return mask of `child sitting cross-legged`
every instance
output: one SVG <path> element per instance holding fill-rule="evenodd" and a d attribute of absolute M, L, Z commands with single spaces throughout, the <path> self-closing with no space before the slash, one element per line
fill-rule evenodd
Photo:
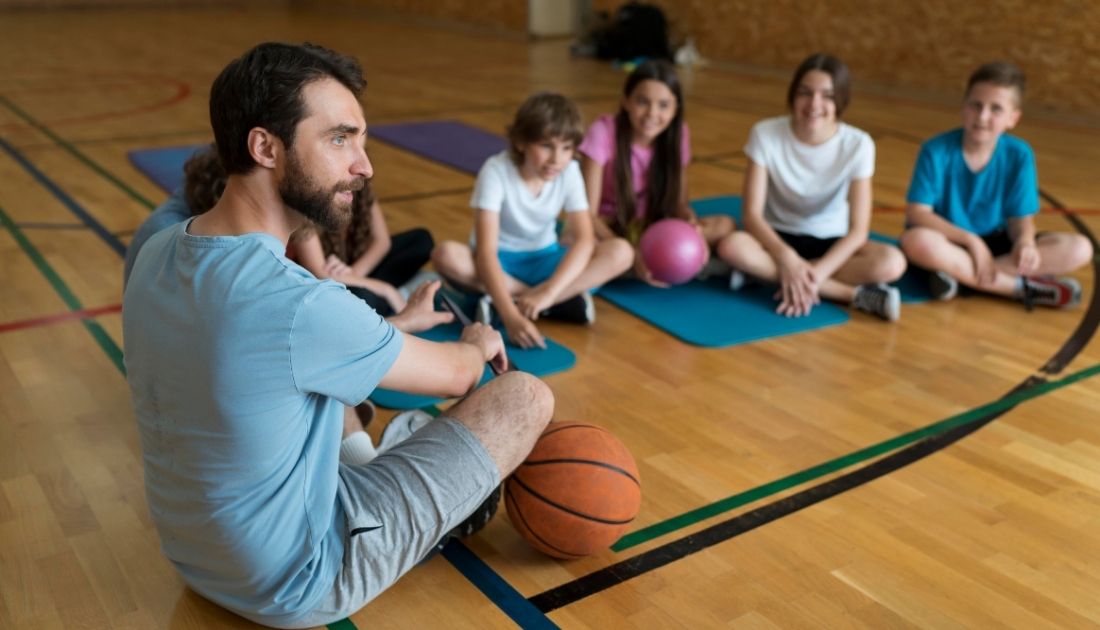
<path fill-rule="evenodd" d="M 544 316 L 582 323 L 593 323 L 596 314 L 588 290 L 623 273 L 632 264 L 633 250 L 625 240 L 617 238 L 597 242 L 580 169 L 573 159 L 575 147 L 582 137 L 581 117 L 575 105 L 561 94 L 541 93 L 529 97 L 519 108 L 508 131 L 509 149 L 489 158 L 480 170 L 470 206 L 476 210 L 475 226 L 469 245 L 452 241 L 441 242 L 431 254 L 436 271 L 455 284 L 488 293 L 478 304 L 478 319 L 487 323 L 495 308 L 511 341 L 522 348 L 545 347 L 545 340 L 534 322 Z M 571 241 L 568 247 L 559 243 L 555 222 L 563 210 Z"/>
<path fill-rule="evenodd" d="M 1033 218 L 1040 206 L 1034 153 L 1025 141 L 1007 133 L 1019 122 L 1025 83 L 1024 73 L 1012 63 L 994 62 L 980 67 L 969 79 L 962 112 L 963 126 L 932 138 L 923 145 L 916 164 L 907 197 L 906 219 L 909 227 L 901 239 L 901 247 L 911 262 L 932 272 L 930 286 L 934 299 L 947 300 L 956 294 L 960 283 L 975 290 L 1021 300 L 1029 309 L 1033 305 L 1068 307 L 1080 302 L 1081 285 L 1072 277 L 1057 277 L 1085 265 L 1092 257 L 1091 243 L 1082 235 L 1056 232 L 1037 233 Z"/>

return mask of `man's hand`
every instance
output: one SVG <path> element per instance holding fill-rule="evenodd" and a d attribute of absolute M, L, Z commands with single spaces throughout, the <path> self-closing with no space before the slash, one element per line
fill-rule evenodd
<path fill-rule="evenodd" d="M 506 371 L 509 367 L 503 339 L 499 332 L 490 326 L 482 323 L 473 323 L 463 329 L 460 341 L 476 346 L 482 353 L 484 361 L 490 363 L 498 373 Z"/>
<path fill-rule="evenodd" d="M 388 319 L 391 324 L 403 332 L 414 333 L 430 329 L 437 325 L 451 322 L 455 317 L 448 311 L 436 311 L 434 307 L 434 296 L 442 284 L 438 279 L 420 285 L 410 296 L 403 310 Z"/>

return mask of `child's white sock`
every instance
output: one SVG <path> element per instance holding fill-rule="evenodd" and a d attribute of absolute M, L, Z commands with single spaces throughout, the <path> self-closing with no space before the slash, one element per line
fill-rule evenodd
<path fill-rule="evenodd" d="M 1015 281 L 1015 285 L 1013 293 L 1014 297 L 1018 299 L 1023 297 L 1025 289 L 1024 284 L 1025 280 L 1024 276 L 1017 275 Z"/>
<path fill-rule="evenodd" d="M 376 457 L 377 452 L 369 435 L 364 431 L 355 431 L 341 441 L 339 456 L 339 461 L 347 465 L 360 465 L 368 463 Z"/>

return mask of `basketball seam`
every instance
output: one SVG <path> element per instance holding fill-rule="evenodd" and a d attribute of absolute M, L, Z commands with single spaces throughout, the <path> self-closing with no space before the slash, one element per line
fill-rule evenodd
<path fill-rule="evenodd" d="M 533 496 L 553 507 L 575 516 L 596 522 L 611 525 L 622 525 L 631 523 L 634 519 L 633 517 L 625 520 L 615 520 L 605 519 L 582 513 L 557 503 L 540 494 L 532 489 L 517 476 L 513 475 L 511 479 L 517 483 Z"/>
<path fill-rule="evenodd" d="M 628 478 L 640 487 L 640 481 L 628 471 L 624 469 L 605 462 L 584 459 L 566 458 L 559 459 L 537 460 L 529 460 L 522 463 L 522 466 L 529 466 L 544 465 L 560 463 L 586 464 L 601 467 L 618 473 Z"/>
<path fill-rule="evenodd" d="M 515 514 L 518 518 L 526 531 L 537 539 L 541 544 L 562 554 L 576 558 L 583 557 L 587 554 L 579 554 L 562 549 L 552 544 L 547 541 L 535 531 L 531 524 L 527 522 L 519 505 L 509 484 L 505 489 L 507 498 L 513 506 Z"/>
<path fill-rule="evenodd" d="M 607 433 L 604 429 L 593 425 L 583 424 L 571 424 L 566 426 L 553 428 L 545 431 L 540 437 L 540 439 L 547 436 L 564 430 L 582 428 L 592 429 Z"/>

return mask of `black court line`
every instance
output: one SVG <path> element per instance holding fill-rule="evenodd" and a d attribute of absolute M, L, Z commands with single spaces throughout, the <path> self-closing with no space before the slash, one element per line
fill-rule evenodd
<path fill-rule="evenodd" d="M 856 470 L 681 538 L 528 598 L 530 602 L 545 613 L 558 609 L 742 534 L 880 478 L 946 448 L 990 423 L 1015 407 L 1014 404 L 1003 409 L 981 416 L 970 422 L 912 445 Z M 1046 384 L 1046 376 L 1061 372 L 1084 348 L 1100 326 L 1100 293 L 1095 288 L 1100 278 L 1100 258 L 1094 257 L 1092 264 L 1094 287 L 1088 307 L 1077 328 L 1050 359 L 1038 370 L 1043 374 L 1030 376 L 1006 394 L 1005 398 Z M 1040 194 L 1056 208 L 1062 211 L 1077 231 L 1090 240 L 1096 252 L 1097 241 L 1090 229 L 1052 196 L 1040 189 Z"/>

